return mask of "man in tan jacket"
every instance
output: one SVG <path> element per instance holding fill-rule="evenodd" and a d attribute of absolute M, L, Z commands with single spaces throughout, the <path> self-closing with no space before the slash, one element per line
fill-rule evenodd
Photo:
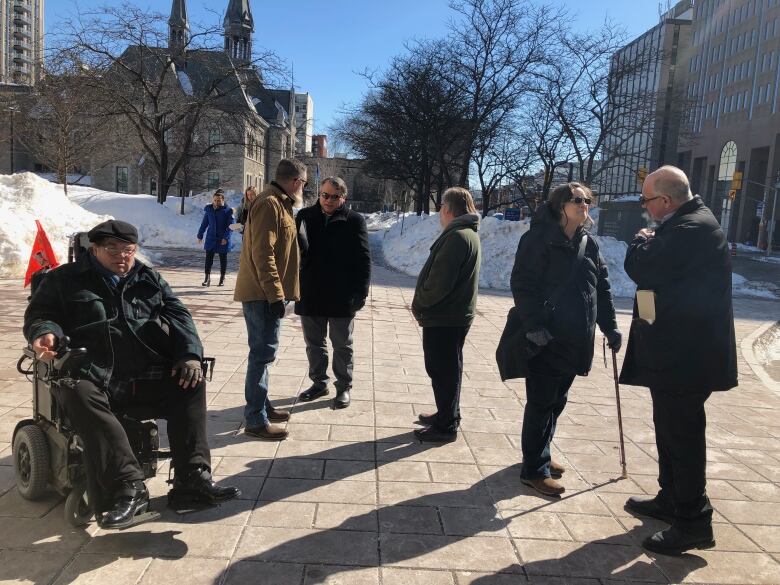
<path fill-rule="evenodd" d="M 250 208 L 245 226 L 234 300 L 242 302 L 248 334 L 249 352 L 245 384 L 245 434 L 253 437 L 283 441 L 288 431 L 270 422 L 285 422 L 291 417 L 289 411 L 273 408 L 268 398 L 268 367 L 276 358 L 281 320 L 284 316 L 286 302 L 299 300 L 299 253 L 293 207 L 293 202 L 302 200 L 302 193 L 307 181 L 307 168 L 297 160 L 283 159 L 278 164 L 273 182 L 259 195 Z"/>

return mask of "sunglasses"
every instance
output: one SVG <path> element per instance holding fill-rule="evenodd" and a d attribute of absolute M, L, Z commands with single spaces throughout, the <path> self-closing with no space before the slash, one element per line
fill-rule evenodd
<path fill-rule="evenodd" d="M 321 191 L 320 196 L 321 198 L 326 201 L 332 200 L 335 201 L 341 198 L 341 194 L 329 194 L 322 192 Z"/>
<path fill-rule="evenodd" d="M 592 204 L 592 198 L 588 197 L 582 197 L 576 196 L 578 197 L 574 197 L 569 201 L 578 205 L 584 203 L 588 205 Z"/>

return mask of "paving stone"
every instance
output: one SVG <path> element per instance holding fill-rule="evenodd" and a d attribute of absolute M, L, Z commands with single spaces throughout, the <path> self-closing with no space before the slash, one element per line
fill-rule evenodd
<path fill-rule="evenodd" d="M 185 514 L 165 509 L 167 461 L 149 486 L 162 520 L 118 532 L 101 531 L 93 524 L 80 531 L 64 525 L 59 495 L 31 504 L 15 491 L 9 440 L 16 421 L 31 414 L 30 386 L 12 367 L 22 340 L 18 315 L 3 308 L 23 304 L 24 291 L 0 279 L 0 294 L 8 300 L 0 310 L 0 539 L 0 580 L 30 580 L 37 583 L 150 583 L 170 580 L 215 583 L 387 585 L 617 585 L 632 582 L 779 583 L 778 485 L 780 477 L 780 398 L 758 382 L 740 352 L 740 391 L 715 394 L 708 402 L 708 491 L 714 502 L 717 548 L 674 559 L 646 556 L 638 543 L 664 524 L 631 516 L 622 507 L 629 495 L 657 492 L 657 457 L 647 389 L 622 387 L 629 480 L 615 481 L 620 472 L 612 374 L 596 360 L 589 377 L 576 379 L 553 444 L 553 456 L 569 468 L 562 481 L 568 490 L 561 499 L 543 498 L 519 482 L 520 434 L 526 392 L 522 380 L 500 383 L 493 356 L 512 299 L 509 293 L 480 290 L 478 314 L 464 349 L 465 367 L 461 404 L 462 432 L 455 444 L 421 444 L 412 433 L 418 413 L 432 411 L 434 399 L 421 354 L 420 330 L 407 310 L 415 280 L 375 267 L 370 302 L 357 318 L 353 404 L 346 410 L 332 410 L 332 396 L 310 403 L 296 403 L 297 394 L 308 386 L 306 358 L 297 315 L 284 320 L 278 358 L 271 368 L 271 397 L 276 406 L 294 409 L 286 442 L 254 440 L 242 434 L 247 337 L 239 306 L 231 301 L 232 273 L 224 290 L 203 292 L 199 284 L 202 253 L 165 252 L 181 264 L 162 271 L 192 311 L 208 352 L 219 360 L 209 391 L 208 427 L 215 479 L 242 487 L 245 499 Z M 735 299 L 737 341 L 751 334 L 779 305 L 774 301 Z M 620 326 L 627 331 L 631 301 L 618 298 Z"/>
<path fill-rule="evenodd" d="M 378 565 L 377 534 L 373 532 L 367 532 L 257 527 L 248 527 L 243 534 L 236 553 L 236 558 L 244 560 L 255 560 L 302 563 L 371 566 Z"/>
<path fill-rule="evenodd" d="M 265 483 L 260 495 L 260 500 L 273 501 L 283 501 L 336 502 L 366 504 L 376 504 L 376 487 L 374 482 L 365 481 L 361 482 L 339 482 L 328 480 L 306 480 L 269 478 Z"/>
<path fill-rule="evenodd" d="M 134 585 L 138 583 L 151 583 L 147 580 L 142 580 L 151 564 L 157 560 L 151 557 L 129 558 L 112 554 L 96 554 L 82 553 L 76 557 L 72 563 L 68 565 L 59 577 L 54 581 L 54 585 L 103 585 L 108 582 L 114 585 Z M 211 560 L 201 559 L 191 559 L 195 565 L 199 561 L 216 562 Z M 168 560 L 169 563 L 181 562 L 181 560 Z M 225 566 L 227 561 L 215 561 Z M 215 575 L 210 575 L 212 579 Z"/>
<path fill-rule="evenodd" d="M 416 535 L 384 533 L 380 535 L 382 565 L 440 569 L 497 571 L 519 562 L 514 550 L 508 539 L 484 537 L 461 538 L 450 536 Z"/>

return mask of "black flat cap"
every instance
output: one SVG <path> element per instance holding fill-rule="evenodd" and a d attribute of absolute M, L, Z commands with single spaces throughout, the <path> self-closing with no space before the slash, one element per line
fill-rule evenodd
<path fill-rule="evenodd" d="M 134 226 L 126 222 L 118 220 L 108 220 L 97 225 L 88 232 L 88 238 L 90 242 L 95 242 L 108 237 L 113 238 L 134 244 L 138 244 L 138 231 Z"/>

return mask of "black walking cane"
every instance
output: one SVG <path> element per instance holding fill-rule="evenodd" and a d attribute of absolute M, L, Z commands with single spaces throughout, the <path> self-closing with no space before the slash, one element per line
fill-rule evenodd
<path fill-rule="evenodd" d="M 620 459 L 622 470 L 621 479 L 627 479 L 628 477 L 626 461 L 622 417 L 617 365 L 617 352 L 613 349 L 611 351 L 612 355 L 613 377 L 615 386 L 619 433 L 620 445 Z M 603 338 L 603 348 L 605 367 L 607 367 L 606 352 L 606 338 Z"/>

